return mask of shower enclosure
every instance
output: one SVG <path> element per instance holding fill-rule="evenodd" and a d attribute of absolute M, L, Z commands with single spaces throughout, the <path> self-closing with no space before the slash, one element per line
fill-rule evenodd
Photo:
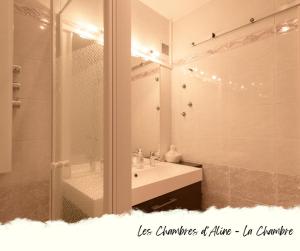
<path fill-rule="evenodd" d="M 108 75 L 111 68 L 108 64 L 112 62 L 111 55 L 107 54 L 107 61 L 104 60 L 105 50 L 109 50 L 110 44 L 104 44 L 104 40 L 111 44 L 113 39 L 105 39 L 105 34 L 111 35 L 104 30 L 108 25 L 104 26 L 104 3 L 107 11 L 115 11 L 118 7 L 115 1 L 94 0 L 87 2 L 83 0 L 53 1 L 54 28 L 54 40 L 55 48 L 53 52 L 54 64 L 54 83 L 53 96 L 54 100 L 53 119 L 53 153 L 52 174 L 52 204 L 51 211 L 53 219 L 63 219 L 68 222 L 72 222 L 91 217 L 97 217 L 113 211 L 113 190 L 112 161 L 108 159 L 114 155 L 111 150 L 104 147 L 113 144 L 108 134 L 109 129 L 112 125 L 110 119 L 109 108 L 114 101 L 113 93 L 110 93 L 109 79 Z M 107 20 L 110 24 L 110 14 L 106 12 Z M 125 185 L 130 187 L 130 182 Z M 103 136 L 106 131 L 106 138 Z M 126 49 L 130 51 L 130 46 Z M 109 93 L 113 96 L 108 97 Z"/>
<path fill-rule="evenodd" d="M 67 221 L 75 221 L 85 217 L 93 217 L 102 215 L 103 209 L 103 108 L 104 40 L 103 9 L 103 1 L 92 1 L 86 6 L 85 1 L 77 0 L 70 0 L 56 5 L 55 12 L 56 27 L 55 82 L 54 96 L 55 100 L 54 119 L 54 159 L 61 160 L 53 163 L 53 177 L 52 212 L 54 218 L 61 218 Z"/>
<path fill-rule="evenodd" d="M 9 22 L 0 27 L 9 39 L 1 39 L 6 64 L 2 75 L 5 79 L 0 99 L 10 105 L 4 107 L 8 118 L 3 120 L 8 133 L 0 147 L 4 146 L 5 151 L 0 151 L 6 156 L 0 164 L 0 222 L 6 222 L 18 218 L 28 218 L 41 221 L 62 219 L 68 222 L 74 222 L 86 218 L 100 216 L 105 213 L 120 213 L 130 209 L 131 200 L 130 177 L 130 150 L 127 146 L 130 142 L 130 101 L 126 98 L 130 92 L 130 1 L 102 0 L 4 0 L 0 5 Z M 10 44 L 8 40 L 13 37 L 14 42 Z M 12 154 L 12 164 L 8 163 Z M 1 126 L 1 136 L 4 131 Z"/>

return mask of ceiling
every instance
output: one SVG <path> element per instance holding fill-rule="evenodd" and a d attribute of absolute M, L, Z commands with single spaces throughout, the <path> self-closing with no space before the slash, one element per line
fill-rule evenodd
<path fill-rule="evenodd" d="M 157 12 L 168 19 L 173 20 L 179 19 L 180 18 L 188 14 L 194 10 L 198 8 L 210 0 L 139 0 L 143 3 Z"/>
<path fill-rule="evenodd" d="M 139 0 L 143 3 L 157 12 L 161 15 L 170 20 L 176 20 L 188 14 L 194 10 L 200 7 L 207 2 L 212 0 Z M 40 3 L 49 8 L 50 6 L 50 0 L 36 0 Z M 80 3 L 85 3 L 89 1 L 79 0 L 72 0 L 71 3 L 73 2 Z M 66 2 L 69 0 L 60 0 L 63 6 L 65 1 Z M 96 2 L 100 2 L 101 1 L 97 0 Z"/>

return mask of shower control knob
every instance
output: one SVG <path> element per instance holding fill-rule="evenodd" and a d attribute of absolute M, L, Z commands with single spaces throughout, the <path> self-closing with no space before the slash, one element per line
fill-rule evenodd
<path fill-rule="evenodd" d="M 15 73 L 16 74 L 21 72 L 22 68 L 20 65 L 13 65 L 13 71 L 12 69 L 13 73 Z"/>

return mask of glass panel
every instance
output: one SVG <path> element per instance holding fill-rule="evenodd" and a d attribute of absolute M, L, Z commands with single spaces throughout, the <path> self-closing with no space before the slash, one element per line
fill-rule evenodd
<path fill-rule="evenodd" d="M 52 215 L 54 219 L 62 219 L 68 222 L 75 222 L 84 218 L 100 216 L 103 212 L 103 71 L 104 49 L 103 0 L 88 1 L 80 0 L 70 0 L 68 1 L 56 1 L 56 64 L 55 113 L 54 117 L 55 141 L 54 148 L 55 162 L 53 166 L 53 188 Z"/>
<path fill-rule="evenodd" d="M 11 140 L 12 134 L 12 103 L 12 74 L 11 70 L 12 68 L 13 46 L 12 42 L 13 36 L 13 7 L 12 9 L 13 3 L 10 1 L 1 1 L 0 6 L 0 49 L 0 84 L 0 116 L 1 120 L 0 131 L 0 174 L 7 173 L 12 171 L 11 161 L 12 153 L 12 144 Z M 5 33 L 5 36 L 1 35 Z"/>
<path fill-rule="evenodd" d="M 4 222 L 12 220 L 16 218 L 27 218 L 35 220 L 46 221 L 49 219 L 49 202 L 51 150 L 51 52 L 50 0 L 39 1 L 37 0 L 25 0 L 3 1 L 1 0 L 0 9 L 7 13 L 9 16 L 13 14 L 13 42 L 11 41 L 13 49 L 13 64 L 15 65 L 10 73 L 13 78 L 10 84 L 11 91 L 13 88 L 13 99 L 18 102 L 14 103 L 12 115 L 12 169 L 6 173 L 0 173 L 0 222 Z M 2 46 L 6 52 L 9 46 L 2 44 Z M 3 37 L 9 37 L 9 33 L 5 32 Z M 6 149 L 10 148 L 9 143 L 6 143 Z M 1 58 L 5 58 L 5 54 L 1 54 Z M 10 19 L 1 15 L 1 18 Z M 12 5 L 7 9 L 8 3 Z M 5 140 L 1 137 L 0 141 Z M 12 110 L 6 109 L 7 112 Z M 13 68 L 9 66 L 10 70 Z"/>

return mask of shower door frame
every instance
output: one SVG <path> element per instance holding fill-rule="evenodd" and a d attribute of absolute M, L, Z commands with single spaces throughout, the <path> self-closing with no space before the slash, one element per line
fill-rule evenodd
<path fill-rule="evenodd" d="M 106 191 L 104 195 L 105 200 L 104 205 L 108 207 L 105 211 L 108 213 L 120 214 L 131 210 L 131 0 L 104 0 L 105 47 L 104 52 L 104 105 L 105 109 L 104 114 L 104 133 L 105 137 L 104 142 L 104 165 L 107 172 L 104 172 L 104 191 Z"/>
<path fill-rule="evenodd" d="M 130 101 L 131 65 L 131 0 L 104 0 L 104 33 L 105 37 L 104 58 L 104 139 L 104 195 L 103 206 L 104 214 L 120 214 L 131 210 L 131 105 Z M 51 40 L 52 44 L 52 132 L 52 162 L 58 161 L 55 155 L 56 139 L 56 99 L 55 95 L 56 91 L 56 87 L 55 83 L 56 77 L 56 21 L 53 0 L 51 0 L 52 18 L 52 36 Z M 52 179 L 50 189 L 50 198 L 49 215 L 51 220 L 55 220 L 55 213 L 53 213 L 53 190 L 55 186 Z"/>

